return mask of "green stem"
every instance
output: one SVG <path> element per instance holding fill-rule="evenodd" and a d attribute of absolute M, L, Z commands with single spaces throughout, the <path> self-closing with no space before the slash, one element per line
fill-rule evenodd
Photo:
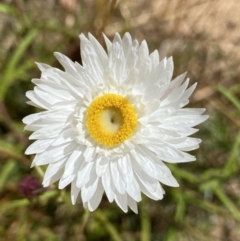
<path fill-rule="evenodd" d="M 151 239 L 151 230 L 150 219 L 149 215 L 148 208 L 147 198 L 144 196 L 142 196 L 141 206 L 141 241 L 150 241 Z"/>
<path fill-rule="evenodd" d="M 225 206 L 232 215 L 234 217 L 239 221 L 240 221 L 240 214 L 239 210 L 223 191 L 219 186 L 216 186 L 214 189 L 214 191 L 215 193 Z"/>
<path fill-rule="evenodd" d="M 85 212 L 83 216 L 82 224 L 81 229 L 81 233 L 83 233 L 89 219 L 90 215 L 90 211 L 87 209 L 85 209 Z"/>
<path fill-rule="evenodd" d="M 35 168 L 40 177 L 44 178 L 42 177 L 44 177 L 44 173 L 41 167 L 39 166 L 35 166 Z"/>
<path fill-rule="evenodd" d="M 186 180 L 191 183 L 198 183 L 199 180 L 198 176 L 194 175 L 187 171 L 175 165 L 169 165 L 170 170 L 173 172 L 174 176 L 176 176 L 185 180 Z"/>
<path fill-rule="evenodd" d="M 112 239 L 112 240 L 117 241 L 122 241 L 122 240 L 119 233 L 118 232 L 114 226 L 114 225 L 111 224 L 106 217 L 104 213 L 99 210 L 96 210 L 94 214 L 98 221 L 100 221 L 105 227 Z"/>
<path fill-rule="evenodd" d="M 175 215 L 175 221 L 180 223 L 184 218 L 186 206 L 185 204 L 184 195 L 180 192 L 182 191 L 177 191 L 173 194 L 175 195 L 176 202 L 177 200 Z"/>
<path fill-rule="evenodd" d="M 164 241 L 173 241 L 177 240 L 177 230 L 173 227 L 169 227 L 169 228 L 164 238 Z"/>

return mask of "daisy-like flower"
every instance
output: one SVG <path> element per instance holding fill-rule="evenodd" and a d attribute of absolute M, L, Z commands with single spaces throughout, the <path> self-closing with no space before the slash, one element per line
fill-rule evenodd
<path fill-rule="evenodd" d="M 73 62 L 65 56 L 59 53 L 54 54 L 63 67 L 65 71 L 43 64 L 38 64 L 41 73 L 41 78 L 31 80 L 36 86 L 33 91 L 27 91 L 26 96 L 30 99 L 29 104 L 43 109 L 45 111 L 24 117 L 23 121 L 26 125 L 25 130 L 35 131 L 28 139 L 37 140 L 27 148 L 26 154 L 36 154 L 32 165 L 48 165 L 42 185 L 46 187 L 59 180 L 59 190 L 71 184 L 71 200 L 74 205 L 80 193 L 84 207 L 92 211 L 97 208 L 105 191 L 109 202 L 115 201 L 120 208 L 125 212 L 130 208 L 137 213 L 137 202 L 141 201 L 141 192 L 155 200 L 163 199 L 164 191 L 160 183 L 174 187 L 179 185 L 164 162 L 175 163 L 194 161 L 195 157 L 185 152 L 197 149 L 201 140 L 196 138 L 187 137 L 198 130 L 192 127 L 208 119 L 206 115 L 201 115 L 206 109 L 182 108 L 189 103 L 189 98 L 197 84 L 187 88 L 190 79 L 185 80 L 185 73 L 171 81 L 173 70 L 173 63 L 172 58 L 164 59 L 160 62 L 157 50 L 150 54 L 145 40 L 139 45 L 137 40 L 132 41 L 130 34 L 126 33 L 122 39 L 117 32 L 112 43 L 104 36 L 107 48 L 107 53 L 93 36 L 89 34 L 87 39 L 82 33 L 80 36 L 82 65 Z"/>

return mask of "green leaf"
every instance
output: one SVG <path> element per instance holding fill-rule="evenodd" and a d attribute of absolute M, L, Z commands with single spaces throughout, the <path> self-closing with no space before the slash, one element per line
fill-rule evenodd
<path fill-rule="evenodd" d="M 237 135 L 236 139 L 229 156 L 224 168 L 224 170 L 223 172 L 226 177 L 232 176 L 234 174 L 239 171 L 239 164 L 237 160 L 238 157 L 240 153 L 240 130 Z"/>
<path fill-rule="evenodd" d="M 13 54 L 10 58 L 5 68 L 5 70 L 3 74 L 3 76 L 0 87 L 0 100 L 3 100 L 5 96 L 7 90 L 16 77 L 14 73 L 16 73 L 18 70 L 17 66 L 25 53 L 25 52 L 28 47 L 32 42 L 36 36 L 38 32 L 38 30 L 36 29 L 32 29 L 25 37 L 19 45 Z"/>
<path fill-rule="evenodd" d="M 27 206 L 33 201 L 27 200 L 29 199 L 23 198 L 25 199 L 13 200 L 10 202 L 5 203 L 7 204 L 2 204 L 1 208 L 0 206 L 0 211 L 1 213 L 6 212 L 9 210 L 15 209 L 18 208 L 25 206 Z M 59 195 L 59 191 L 57 190 L 53 190 L 51 191 L 47 191 L 40 196 L 38 197 L 39 201 L 46 201 L 50 199 Z M 36 201 L 35 199 L 34 201 Z"/>
<path fill-rule="evenodd" d="M 15 15 L 17 12 L 15 8 L 16 7 L 11 6 L 6 4 L 0 3 L 0 13 L 10 14 Z"/>
<path fill-rule="evenodd" d="M 6 182 L 8 179 L 8 178 L 13 170 L 15 166 L 15 161 L 11 159 L 7 161 L 4 165 L 1 171 L 0 180 L 0 192 L 2 191 L 3 187 L 4 187 Z"/>

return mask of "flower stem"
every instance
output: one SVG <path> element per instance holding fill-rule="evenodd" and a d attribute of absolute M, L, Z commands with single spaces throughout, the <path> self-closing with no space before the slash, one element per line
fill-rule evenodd
<path fill-rule="evenodd" d="M 141 241 L 150 241 L 151 239 L 151 228 L 150 219 L 148 211 L 148 207 L 147 198 L 148 197 L 142 196 L 141 207 Z"/>
<path fill-rule="evenodd" d="M 42 177 L 44 177 L 44 172 L 40 166 L 35 166 L 35 168 L 40 177 L 44 178 Z"/>
<path fill-rule="evenodd" d="M 118 232 L 114 226 L 114 225 L 111 224 L 107 219 L 104 213 L 99 210 L 97 210 L 96 212 L 95 210 L 95 215 L 96 219 L 102 223 L 105 227 L 111 237 L 113 241 L 122 241 L 122 240 L 119 233 Z"/>
<path fill-rule="evenodd" d="M 85 209 L 85 212 L 83 216 L 82 224 L 81 229 L 81 233 L 83 233 L 89 219 L 90 215 L 90 211 L 87 209 Z"/>

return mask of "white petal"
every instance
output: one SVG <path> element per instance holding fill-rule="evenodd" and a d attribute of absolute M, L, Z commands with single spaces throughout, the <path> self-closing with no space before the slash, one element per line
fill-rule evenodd
<path fill-rule="evenodd" d="M 177 181 L 171 173 L 169 169 L 162 163 L 158 162 L 160 163 L 155 164 L 156 168 L 156 171 L 158 176 L 158 180 L 162 183 L 166 185 L 174 187 L 178 187 L 179 185 Z"/>
<path fill-rule="evenodd" d="M 176 133 L 182 137 L 188 136 L 193 134 L 197 132 L 199 130 L 194 128 L 181 126 L 175 125 L 168 125 L 167 122 L 165 122 L 159 126 L 163 131 L 163 129 L 167 130 L 176 132 Z M 209 117 L 204 117 L 207 118 Z"/>
<path fill-rule="evenodd" d="M 178 101 L 181 97 L 185 91 L 188 85 L 189 81 L 189 79 L 188 79 L 179 87 L 174 89 L 168 96 L 168 97 L 163 100 L 162 105 L 164 105 L 174 102 Z"/>
<path fill-rule="evenodd" d="M 54 54 L 55 56 L 64 68 L 66 72 L 70 73 L 72 75 L 77 77 L 79 75 L 75 67 L 75 64 L 66 56 L 58 52 L 55 52 Z"/>
<path fill-rule="evenodd" d="M 45 139 L 52 138 L 50 139 L 57 137 L 61 131 L 63 127 L 65 127 L 64 123 L 55 123 L 57 124 L 47 125 L 47 126 L 40 129 L 39 129 L 32 134 L 30 135 L 29 139 Z"/>
<path fill-rule="evenodd" d="M 150 58 L 152 62 L 153 68 L 154 68 L 158 65 L 159 61 L 159 54 L 157 50 L 156 50 L 152 52 L 149 57 L 150 57 Z"/>
<path fill-rule="evenodd" d="M 138 51 L 139 56 L 139 60 L 143 62 L 144 62 L 148 61 L 149 53 L 147 42 L 144 40 L 143 40 L 139 47 L 139 53 Z"/>
<path fill-rule="evenodd" d="M 44 139 L 42 140 L 38 140 L 33 143 L 26 149 L 25 154 L 28 155 L 33 154 L 40 153 L 46 150 L 53 141 L 53 139 Z"/>
<path fill-rule="evenodd" d="M 28 97 L 33 103 L 37 105 L 37 107 L 38 107 L 48 110 L 50 109 L 50 107 L 49 103 L 47 103 L 41 98 L 39 98 L 34 91 L 30 91 L 26 92 L 27 99 Z"/>
<path fill-rule="evenodd" d="M 128 32 L 126 33 L 125 33 L 122 39 L 122 45 L 124 52 L 124 53 L 126 57 L 129 50 L 130 47 L 131 49 L 132 45 L 132 40 L 131 36 Z"/>
<path fill-rule="evenodd" d="M 144 167 L 143 169 L 146 173 L 146 175 L 149 175 L 155 178 L 166 185 L 172 186 L 175 187 L 179 186 L 176 180 L 172 175 L 170 170 L 165 166 L 163 162 L 156 157 L 156 155 L 145 148 L 137 148 L 137 154 L 137 159 L 140 165 L 144 165 Z"/>
<path fill-rule="evenodd" d="M 175 117 L 177 115 L 200 115 L 206 111 L 206 109 L 204 108 L 185 108 L 183 109 L 178 110 L 174 113 Z"/>
<path fill-rule="evenodd" d="M 185 78 L 187 74 L 187 72 L 184 73 L 178 76 L 174 79 L 172 80 L 169 87 L 174 89 L 179 87 L 181 85 Z"/>
<path fill-rule="evenodd" d="M 72 182 L 75 177 L 75 175 L 70 175 L 68 176 L 64 178 L 64 177 L 63 175 L 59 181 L 59 186 L 58 184 L 59 189 L 63 189 L 64 188 L 69 184 Z"/>
<path fill-rule="evenodd" d="M 105 34 L 103 34 L 104 39 L 106 44 L 108 53 L 110 53 L 112 44 L 110 40 L 107 38 Z"/>
<path fill-rule="evenodd" d="M 180 150 L 185 151 L 189 151 L 194 150 L 198 148 L 200 143 L 201 143 L 201 139 L 193 138 L 189 137 L 187 138 L 183 141 L 179 143 L 173 144 L 171 144 L 171 145 Z"/>
<path fill-rule="evenodd" d="M 74 96 L 69 89 L 62 85 L 58 83 L 42 79 L 32 79 L 32 82 L 36 84 L 38 87 L 35 89 L 33 89 L 37 92 L 38 91 L 42 91 L 49 94 L 57 100 L 55 101 L 62 101 L 66 100 L 70 101 L 75 100 Z"/>
<path fill-rule="evenodd" d="M 128 204 L 127 198 L 127 194 L 125 194 L 127 193 L 121 194 L 117 191 L 115 191 L 115 194 L 114 198 L 118 206 L 126 213 L 128 210 L 128 209 L 127 202 Z"/>
<path fill-rule="evenodd" d="M 85 75 L 86 73 L 85 79 L 86 77 L 90 81 L 92 86 L 102 83 L 103 79 L 103 70 L 105 67 L 107 59 L 100 53 L 103 53 L 101 50 L 99 53 L 99 48 L 97 46 L 97 53 L 95 47 L 96 47 L 94 43 L 94 45 L 82 34 L 80 35 L 81 45 L 81 56 L 83 64 L 85 68 Z M 98 55 L 99 55 L 100 54 L 100 60 Z M 87 77 L 91 76 L 91 78 Z"/>
<path fill-rule="evenodd" d="M 186 115 L 182 116 L 178 115 L 176 116 L 172 115 L 174 116 L 170 116 L 164 120 L 164 124 L 166 122 L 168 126 L 175 126 L 188 127 L 192 127 L 197 125 L 205 121 L 208 117 L 207 115 Z"/>
<path fill-rule="evenodd" d="M 43 183 L 42 183 L 44 187 L 46 187 L 57 181 L 61 178 L 62 174 L 63 174 L 64 168 L 65 159 L 62 160 L 56 163 L 52 164 L 49 165 L 45 173 Z"/>
<path fill-rule="evenodd" d="M 127 203 L 128 205 L 132 210 L 134 212 L 137 214 L 138 214 L 138 210 L 136 201 L 135 200 L 131 198 L 132 197 L 128 195 L 127 198 Z"/>
<path fill-rule="evenodd" d="M 113 202 L 114 198 L 114 194 L 115 188 L 113 187 L 110 173 L 109 169 L 108 167 L 106 171 L 102 177 L 102 183 L 108 199 L 110 201 L 108 202 Z"/>
<path fill-rule="evenodd" d="M 101 201 L 103 194 L 104 190 L 101 182 L 99 180 L 97 188 L 93 196 L 89 201 L 88 204 L 88 208 L 90 211 L 94 211 L 99 205 Z"/>
<path fill-rule="evenodd" d="M 151 184 L 151 185 L 144 180 L 139 178 L 138 177 L 139 181 L 139 184 L 142 192 L 147 196 L 154 200 L 161 200 L 163 197 L 163 192 L 161 187 L 159 183 L 160 182 L 157 182 L 153 184 Z M 152 186 L 154 185 L 154 189 L 150 187 Z M 155 191 L 150 191 L 151 189 Z"/>
<path fill-rule="evenodd" d="M 86 162 L 91 162 L 94 158 L 96 154 L 96 151 L 94 147 L 87 147 L 84 152 L 83 154 Z"/>
<path fill-rule="evenodd" d="M 109 161 L 108 159 L 103 157 L 104 156 L 99 156 L 96 161 L 96 172 L 97 176 L 101 176 L 104 175 L 104 174 L 106 171 L 109 165 Z"/>
<path fill-rule="evenodd" d="M 80 166 L 84 161 L 84 160 L 82 156 L 83 147 L 81 146 L 80 146 L 73 150 L 73 151 L 70 155 L 65 165 L 65 170 L 63 176 L 65 178 L 72 175 L 73 174 L 77 174 L 78 168 L 79 170 Z"/>
<path fill-rule="evenodd" d="M 61 109 L 63 110 L 56 110 L 44 111 L 42 112 L 29 115 L 22 120 L 24 124 L 35 125 L 36 121 L 38 124 L 40 119 L 43 123 L 43 120 L 47 122 L 49 121 L 50 122 L 54 121 L 55 122 L 63 122 L 68 118 L 70 113 L 71 113 L 71 110 L 65 109 Z"/>
<path fill-rule="evenodd" d="M 71 128 L 70 128 L 63 130 L 55 139 L 52 144 L 52 146 L 54 146 L 61 145 L 61 144 L 73 141 L 76 139 L 76 135 L 77 135 L 76 131 Z"/>
<path fill-rule="evenodd" d="M 87 185 L 84 185 L 81 190 L 81 195 L 83 203 L 84 202 L 88 202 L 93 196 L 96 191 L 96 190 L 98 186 L 99 179 L 97 176 L 96 178 L 92 178 Z"/>
<path fill-rule="evenodd" d="M 103 67 L 105 67 L 107 63 L 108 59 L 108 57 L 106 53 L 103 48 L 95 38 L 90 33 L 89 34 L 88 33 L 89 39 L 92 44 L 99 59 Z"/>
<path fill-rule="evenodd" d="M 35 162 L 36 165 L 42 165 L 54 162 L 55 161 L 60 160 L 65 157 L 66 157 L 77 147 L 76 144 L 70 143 L 70 145 L 69 143 L 56 147 L 50 147 L 42 153 L 36 156 L 37 158 Z"/>
<path fill-rule="evenodd" d="M 152 145 L 148 147 L 148 149 L 158 154 L 157 155 L 157 156 L 164 161 L 171 163 L 175 163 L 186 162 L 194 161 L 196 160 L 195 157 L 181 151 L 165 143 L 158 143 L 157 145 L 153 144 Z"/>
<path fill-rule="evenodd" d="M 182 96 L 181 99 L 188 99 L 191 95 L 195 89 L 197 85 L 197 83 L 193 84 L 190 88 L 188 88 Z"/>
<path fill-rule="evenodd" d="M 158 101 L 152 102 L 149 103 L 152 107 L 151 106 L 147 112 L 147 113 L 149 113 L 138 120 L 142 123 L 156 123 L 153 125 L 158 125 L 163 122 L 165 118 L 174 114 L 181 108 L 189 103 L 189 101 L 188 100 L 184 100 L 182 101 L 181 101 L 170 103 L 169 104 L 165 106 L 161 106 L 162 104 L 160 101 L 160 107 L 157 109 L 155 109 L 152 105 L 152 103 L 157 107 L 159 103 Z"/>
<path fill-rule="evenodd" d="M 131 160 L 129 155 L 127 155 L 124 157 L 119 159 L 118 162 L 118 166 L 123 179 L 126 184 L 126 190 L 129 195 L 135 200 L 138 202 L 142 199 L 141 198 L 140 188 L 134 176 L 132 168 Z"/>
<path fill-rule="evenodd" d="M 52 67 L 46 64 L 42 63 L 40 63 L 36 62 L 37 65 L 40 70 L 43 71 L 47 69 L 51 69 Z"/>
<path fill-rule="evenodd" d="M 66 89 L 70 92 L 73 97 L 77 99 L 80 97 L 82 97 L 83 94 L 86 90 L 86 85 L 83 81 L 83 77 L 85 76 L 79 75 L 78 75 L 77 79 L 76 77 L 71 75 L 68 73 L 67 73 L 55 68 L 50 69 L 46 70 L 41 74 L 44 75 L 41 79 L 45 79 L 51 82 L 55 82 L 60 85 L 62 86 L 62 88 Z M 79 70 L 79 66 L 77 64 L 77 66 Z"/>
<path fill-rule="evenodd" d="M 164 88 L 164 86 L 168 85 L 168 79 L 166 78 L 166 74 L 164 65 L 164 61 L 161 61 L 156 67 L 156 68 L 152 70 L 147 79 L 145 79 L 147 89 L 146 87 L 146 89 L 144 94 L 146 99 L 158 98 L 159 97 L 161 92 L 161 88 Z M 141 72 L 140 75 L 140 76 L 144 76 Z M 144 78 L 146 78 L 145 76 Z"/>
<path fill-rule="evenodd" d="M 79 189 L 80 188 L 86 184 L 91 178 L 91 174 L 92 170 L 94 167 L 94 162 L 86 163 L 88 162 L 82 162 L 82 163 L 79 169 L 77 178 L 76 185 Z"/>
<path fill-rule="evenodd" d="M 113 159 L 110 163 L 110 167 L 112 179 L 115 187 L 118 191 L 121 194 L 125 193 L 126 185 L 121 176 L 118 168 L 117 161 L 113 161 Z"/>
<path fill-rule="evenodd" d="M 80 190 L 76 185 L 76 179 L 72 181 L 71 186 L 71 196 L 72 204 L 75 205 L 78 195 L 80 191 Z"/>

